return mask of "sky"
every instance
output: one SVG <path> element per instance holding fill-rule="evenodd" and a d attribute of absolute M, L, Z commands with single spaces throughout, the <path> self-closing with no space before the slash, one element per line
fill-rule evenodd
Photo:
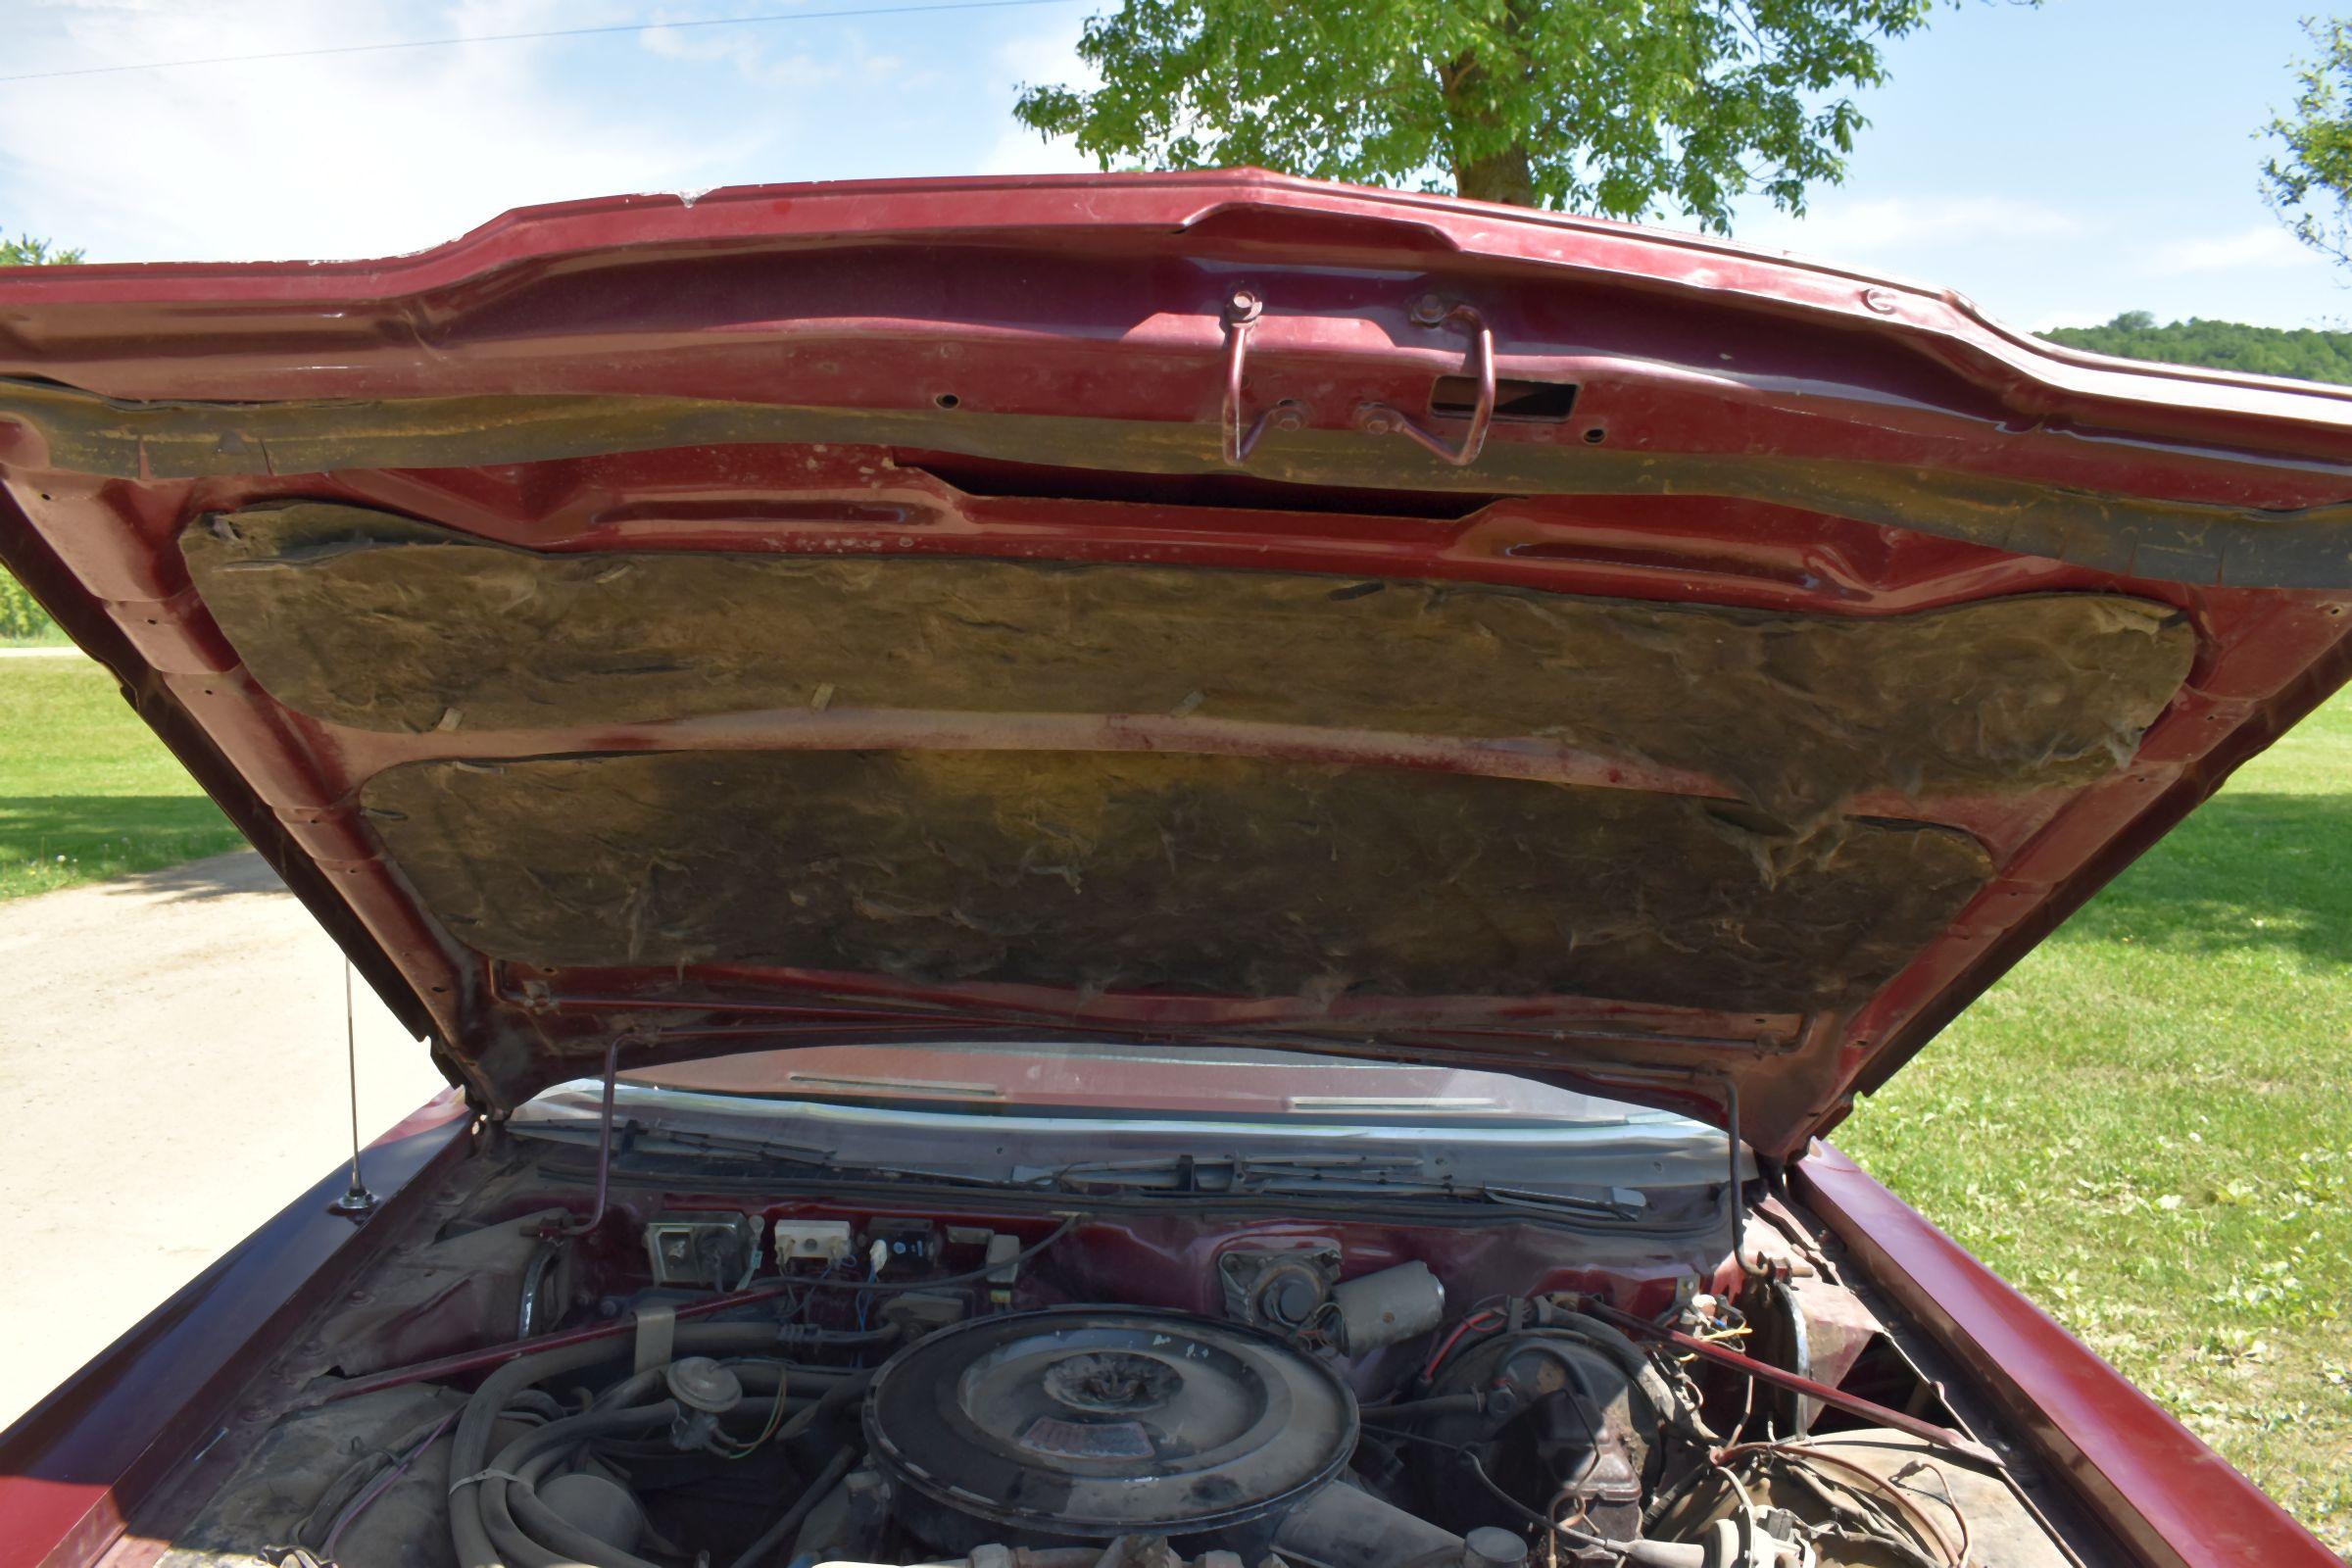
<path fill-rule="evenodd" d="M 0 229 L 84 246 L 92 261 L 329 259 L 403 254 L 455 236 L 514 206 L 610 193 L 828 178 L 1082 170 L 1091 164 L 1016 125 L 1009 113 L 1020 83 L 1083 80 L 1073 47 L 1083 19 L 1113 0 L 1005 0 L 962 10 L 826 17 L 887 0 L 0 0 L 0 77 L 420 39 L 472 38 L 459 45 L 0 81 Z M 1890 45 L 1891 81 L 1858 97 L 1869 119 L 1843 185 L 1817 189 L 1802 220 L 1754 203 L 1740 213 L 1736 238 L 1958 290 L 1997 317 L 2026 329 L 2100 322 L 2127 309 L 2279 325 L 2352 326 L 2352 279 L 2295 244 L 2260 200 L 2261 127 L 2292 99 L 2291 62 L 2309 50 L 2297 22 L 2318 0 L 1959 0 L 1923 32 Z M 614 29 L 586 37 L 490 42 L 484 35 L 594 26 Z M 752 26 L 683 24 L 750 13 L 788 18 Z"/>

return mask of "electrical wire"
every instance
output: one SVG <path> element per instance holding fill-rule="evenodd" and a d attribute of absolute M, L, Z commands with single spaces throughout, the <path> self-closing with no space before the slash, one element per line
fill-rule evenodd
<path fill-rule="evenodd" d="M 939 1277 L 883 1280 L 876 1277 L 840 1279 L 825 1275 L 795 1281 L 796 1286 L 811 1291 L 822 1289 L 859 1292 L 921 1292 L 979 1281 L 1004 1271 L 1013 1270 L 1059 1242 L 1088 1217 L 1084 1212 L 1066 1214 L 1060 1225 L 1044 1238 L 1008 1257 L 956 1274 Z"/>
<path fill-rule="evenodd" d="M 846 1447 L 839 1450 L 804 1489 L 793 1503 L 749 1546 L 735 1559 L 732 1568 L 751 1568 L 775 1552 L 776 1548 L 795 1536 L 818 1503 L 839 1484 L 861 1455 L 859 1447 Z"/>
<path fill-rule="evenodd" d="M 1460 1462 L 1493 1496 L 1532 1525 L 1547 1531 L 1554 1531 L 1577 1544 L 1623 1553 L 1625 1544 L 1556 1521 L 1529 1507 L 1502 1488 L 1487 1471 L 1472 1446 L 1398 1429 L 1381 1429 L 1381 1436 L 1419 1444 L 1454 1454 Z"/>
<path fill-rule="evenodd" d="M 1729 1459 L 1748 1454 L 1765 1454 L 1794 1465 L 1813 1465 L 1839 1470 L 1859 1478 L 1896 1507 L 1891 1511 L 1908 1516 L 1907 1527 L 1924 1543 L 1932 1545 L 1957 1568 L 1966 1568 L 1967 1521 L 1953 1500 L 1904 1486 L 1840 1455 L 1805 1445 L 1774 1443 L 1750 1443 L 1725 1447 L 1712 1456 L 1718 1467 L 1724 1467 Z M 1913 1498 L 1913 1494 L 1941 1502 L 1961 1519 L 1962 1544 L 1955 1550 L 1939 1524 Z M 1847 1482 L 1847 1491 L 1862 1494 Z"/>
<path fill-rule="evenodd" d="M 1467 1334 L 1474 1331 L 1482 1332 L 1503 1326 L 1506 1320 L 1500 1312 L 1490 1309 L 1467 1314 L 1438 1348 L 1423 1369 L 1421 1376 L 1424 1385 L 1434 1381 L 1437 1371 L 1460 1340 Z"/>
<path fill-rule="evenodd" d="M 508 43 L 691 28 L 762 25 L 810 21 L 1006 9 L 1079 3 L 1073 0 L 922 0 L 912 3 L 823 11 L 773 13 L 734 17 L 657 21 L 412 40 L 393 40 L 348 45 L 66 69 L 0 75 L 0 84 L 150 71 L 252 64 L 488 43 Z"/>
<path fill-rule="evenodd" d="M 321 1554 L 331 1554 L 339 1539 L 354 1520 L 396 1483 L 411 1467 L 458 1419 L 460 1411 L 453 1408 L 425 1438 L 362 1491 L 337 1514 L 320 1546 Z"/>
<path fill-rule="evenodd" d="M 790 1381 L 789 1374 L 779 1376 L 774 1399 L 765 1423 L 757 1436 L 747 1444 L 738 1445 L 721 1434 L 715 1435 L 723 1456 L 730 1460 L 741 1459 L 758 1450 L 773 1437 L 783 1422 L 787 1405 L 787 1391 Z"/>

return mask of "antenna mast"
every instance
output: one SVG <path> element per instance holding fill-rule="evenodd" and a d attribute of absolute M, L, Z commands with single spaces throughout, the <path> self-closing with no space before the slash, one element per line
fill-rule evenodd
<path fill-rule="evenodd" d="M 353 970 L 347 956 L 344 967 L 347 1061 L 352 1145 L 350 1182 L 347 1190 L 332 1205 L 335 1212 L 360 1218 L 373 1211 L 380 1200 L 366 1187 L 363 1178 L 361 1160 L 362 1151 L 358 1102 Z"/>

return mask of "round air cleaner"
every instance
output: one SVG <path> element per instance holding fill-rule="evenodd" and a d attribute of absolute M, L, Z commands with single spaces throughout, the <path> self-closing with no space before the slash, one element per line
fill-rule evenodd
<path fill-rule="evenodd" d="M 958 1553 L 980 1544 L 1102 1540 L 1134 1533 L 1189 1538 L 1264 1527 L 1340 1474 L 1353 1449 L 1358 1426 L 1353 1396 L 1328 1366 L 1250 1327 L 1185 1315 L 1106 1307 L 1054 1309 L 982 1318 L 932 1334 L 885 1362 L 869 1390 L 862 1420 L 872 1459 L 894 1483 L 901 1521 L 932 1547 Z"/>

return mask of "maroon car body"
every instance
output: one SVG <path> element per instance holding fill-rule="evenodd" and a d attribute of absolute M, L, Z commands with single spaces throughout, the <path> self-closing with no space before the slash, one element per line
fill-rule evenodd
<path fill-rule="evenodd" d="M 33 269 L 0 278 L 0 554 L 253 841 L 458 1087 L 374 1147 L 366 1223 L 328 1212 L 340 1178 L 306 1196 L 0 1438 L 0 1568 L 152 1556 L 296 1394 L 274 1359 L 533 1095 L 598 1066 L 722 1074 L 732 1052 L 1000 1038 L 1263 1042 L 1348 1057 L 1496 1070 L 1669 1108 L 1733 1130 L 1772 1176 L 1776 1213 L 1825 1233 L 2093 1540 L 2123 1560 L 2193 1564 L 2335 1560 L 2182 1427 L 1819 1139 L 2010 965 L 2254 755 L 2352 676 L 2352 392 L 2094 359 L 2006 332 L 1951 294 L 1609 222 L 1240 173 L 775 187 L 577 203 L 513 214 L 446 247 L 384 263 Z M 1124 1243 L 1138 1276 L 1185 1255 L 1143 1228 Z M 1042 930 L 1022 925 L 1042 870 L 1062 901 Z M 1109 803 L 1060 862 L 1079 803 Z"/>

